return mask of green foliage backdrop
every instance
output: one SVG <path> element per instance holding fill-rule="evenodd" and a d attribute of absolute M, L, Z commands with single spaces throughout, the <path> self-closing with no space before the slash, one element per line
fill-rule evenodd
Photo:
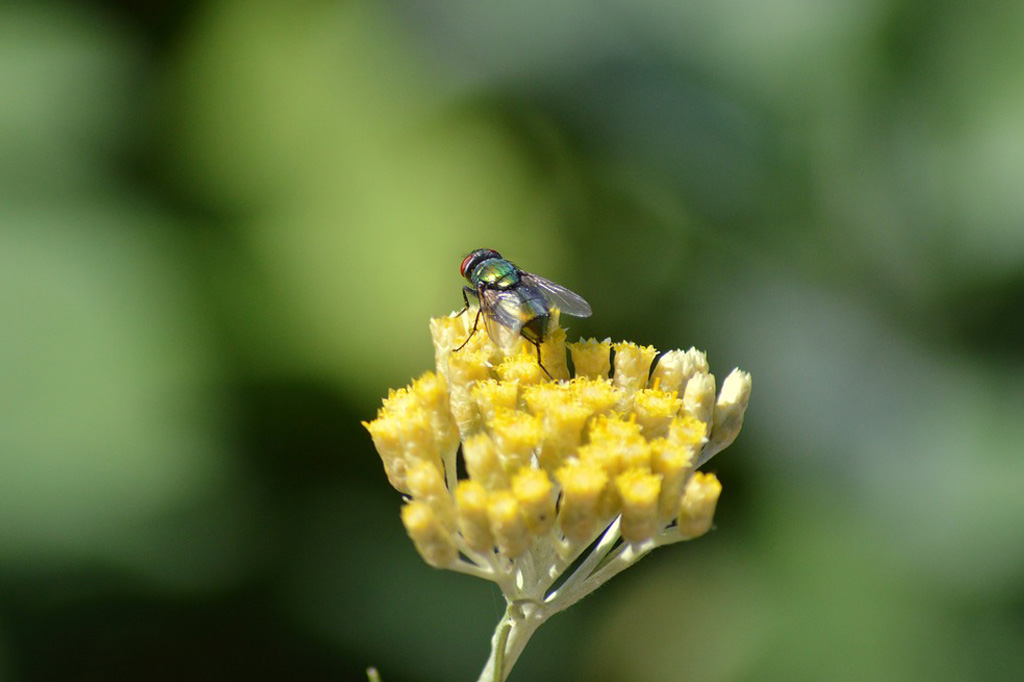
<path fill-rule="evenodd" d="M 89 2 L 15 0 L 0 7 L 0 643 L 0 680 L 358 680 L 372 663 L 386 682 L 475 679 L 502 606 L 486 585 L 426 567 L 403 535 L 398 505 L 360 420 L 372 417 L 382 395 L 432 366 L 427 319 L 460 307 L 458 265 L 465 252 L 484 245 L 587 296 L 596 315 L 571 324 L 575 334 L 707 350 L 716 372 L 740 365 L 755 378 L 747 424 L 736 445 L 710 464 L 725 485 L 714 534 L 660 551 L 540 631 L 511 680 L 1018 680 L 1024 670 L 1024 191 L 1024 4 L 875 0 L 838 6 L 801 0 L 719 3 L 638 1 L 535 3 L 197 0 L 179 5 L 112 0 Z"/>

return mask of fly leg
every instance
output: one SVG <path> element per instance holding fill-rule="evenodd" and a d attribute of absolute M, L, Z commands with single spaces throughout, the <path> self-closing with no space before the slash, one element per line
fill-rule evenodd
<path fill-rule="evenodd" d="M 479 301 L 479 296 L 475 290 L 467 286 L 463 286 L 462 290 L 462 294 L 464 299 L 464 308 L 459 311 L 456 315 L 456 317 L 460 316 L 466 312 L 469 308 L 468 296 L 472 296 Z"/>
<path fill-rule="evenodd" d="M 536 341 L 531 341 L 536 348 L 537 352 L 538 365 L 550 379 L 555 380 L 548 370 L 546 369 L 542 363 L 541 356 L 541 351 L 540 342 Z"/>
<path fill-rule="evenodd" d="M 480 300 L 477 292 L 469 287 L 463 286 L 463 296 L 465 305 L 463 309 L 459 312 L 457 316 L 460 316 L 469 310 L 468 296 L 471 295 Z M 462 349 L 469 341 L 477 331 L 481 311 L 478 307 L 478 311 L 474 319 L 472 330 L 465 340 L 459 347 L 454 349 L 452 352 L 456 352 Z"/>

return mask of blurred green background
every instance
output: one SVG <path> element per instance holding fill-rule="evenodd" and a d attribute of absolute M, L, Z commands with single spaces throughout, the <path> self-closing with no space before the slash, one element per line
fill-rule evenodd
<path fill-rule="evenodd" d="M 461 307 L 459 261 L 484 245 L 585 295 L 596 312 L 569 333 L 707 350 L 718 378 L 739 365 L 755 377 L 747 424 L 736 445 L 708 465 L 725 483 L 715 532 L 692 544 L 664 548 L 540 630 L 513 674 L 512 681 L 1018 680 L 1024 678 L 1024 40 L 1024 3 L 869 0 L 861 2 L 432 2 L 13 0 L 0 10 L 0 680 L 359 680 L 373 663 L 387 682 L 474 680 L 504 604 L 489 584 L 426 567 L 406 539 L 398 517 L 399 502 L 359 421 L 373 416 L 382 396 L 433 365 L 427 319 Z"/>

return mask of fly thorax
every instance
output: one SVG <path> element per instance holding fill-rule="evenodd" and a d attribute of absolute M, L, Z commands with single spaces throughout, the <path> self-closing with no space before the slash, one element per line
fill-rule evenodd
<path fill-rule="evenodd" d="M 496 289 L 508 289 L 516 285 L 519 280 L 518 273 L 515 267 L 507 261 L 496 259 L 492 259 L 483 262 L 478 266 L 473 274 L 473 280 L 489 288 Z"/>

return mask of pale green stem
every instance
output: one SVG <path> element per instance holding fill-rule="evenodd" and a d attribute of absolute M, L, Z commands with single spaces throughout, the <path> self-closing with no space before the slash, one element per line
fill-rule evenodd
<path fill-rule="evenodd" d="M 446 566 L 447 569 L 487 580 L 494 581 L 494 571 L 460 559 L 458 559 L 453 563 Z"/>
<path fill-rule="evenodd" d="M 620 572 L 637 562 L 657 546 L 652 540 L 637 545 L 625 544 L 616 549 L 609 560 L 598 567 L 591 575 L 587 576 L 570 592 L 564 594 L 552 595 L 558 597 L 558 603 L 552 605 L 554 612 L 564 610 L 598 588 Z"/>
<path fill-rule="evenodd" d="M 563 595 L 574 592 L 578 584 L 588 578 L 594 569 L 598 566 L 620 537 L 619 532 L 620 519 L 618 516 L 605 531 L 601 539 L 598 543 L 568 579 L 553 593 L 545 600 L 549 603 L 562 600 Z"/>
<path fill-rule="evenodd" d="M 549 580 L 533 582 L 538 578 L 532 565 L 520 564 L 518 569 L 525 580 L 523 586 L 502 585 L 502 591 L 509 603 L 504 616 L 497 625 L 493 636 L 490 656 L 477 682 L 503 682 L 535 631 L 551 616 L 568 608 L 595 590 L 623 570 L 637 562 L 656 547 L 685 539 L 674 529 L 670 529 L 650 540 L 637 544 L 624 543 L 616 546 L 620 538 L 620 518 L 616 518 L 605 531 L 597 544 L 571 575 L 553 592 L 545 598 L 544 594 L 556 576 L 548 576 Z M 526 598 L 517 600 L 517 594 Z"/>
<path fill-rule="evenodd" d="M 549 616 L 544 607 L 532 602 L 509 604 L 503 617 L 496 627 L 492 640 L 491 654 L 477 682 L 504 682 L 532 635 Z"/>

